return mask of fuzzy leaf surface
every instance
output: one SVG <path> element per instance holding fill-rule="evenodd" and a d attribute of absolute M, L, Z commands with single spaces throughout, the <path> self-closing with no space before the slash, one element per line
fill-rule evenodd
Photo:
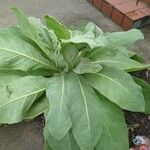
<path fill-rule="evenodd" d="M 127 150 L 129 149 L 128 138 L 128 130 L 125 121 L 124 116 L 121 109 L 118 106 L 111 102 L 106 98 L 100 94 L 98 94 L 100 99 L 99 104 L 101 107 L 101 120 L 103 124 L 103 131 L 102 136 L 99 142 L 96 147 L 96 150 L 120 150 L 121 147 L 121 150 Z"/>
<path fill-rule="evenodd" d="M 50 134 L 48 129 L 47 128 L 47 124 L 44 129 L 44 136 L 47 141 L 48 145 L 53 149 L 51 150 L 60 150 L 58 149 L 67 150 L 80 150 L 77 144 L 76 143 L 76 142 L 71 131 L 69 131 L 65 137 L 61 140 L 57 140 Z"/>
<path fill-rule="evenodd" d="M 131 29 L 131 30 L 123 32 L 118 32 L 108 33 L 106 36 L 107 39 L 112 47 L 127 46 L 131 45 L 132 44 L 141 39 L 144 39 L 144 37 L 141 31 L 137 29 Z"/>
<path fill-rule="evenodd" d="M 99 73 L 91 74 L 86 74 L 85 77 L 89 83 L 103 95 L 113 102 L 119 106 L 123 109 L 127 109 L 125 110 L 144 112 L 145 108 L 145 103 L 141 87 L 135 83 L 131 76 L 127 73 L 121 70 L 111 67 L 104 67 Z"/>
<path fill-rule="evenodd" d="M 69 39 L 71 36 L 71 32 L 66 28 L 68 27 L 66 27 L 59 22 L 57 20 L 50 16 L 46 15 L 45 17 L 46 23 L 46 25 L 49 29 L 54 31 L 58 38 L 59 39 Z"/>
<path fill-rule="evenodd" d="M 102 68 L 102 66 L 98 63 L 94 63 L 88 59 L 84 58 L 83 58 L 73 70 L 74 72 L 78 74 L 91 73 L 95 73 L 99 72 Z"/>
<path fill-rule="evenodd" d="M 96 64 L 105 65 L 115 67 L 122 70 L 126 70 L 127 72 L 131 72 L 145 69 L 150 67 L 150 64 L 142 64 L 127 57 L 121 56 L 120 57 L 118 56 L 110 58 L 108 58 L 106 57 L 98 59 L 92 63 Z"/>
<path fill-rule="evenodd" d="M 145 101 L 145 112 L 146 114 L 150 114 L 150 85 L 146 82 L 143 80 L 136 77 L 134 77 L 135 82 L 142 87 L 142 89 Z"/>
<path fill-rule="evenodd" d="M 55 77 L 49 79 L 48 86 L 46 92 L 47 97 L 50 105 L 48 114 L 46 118 L 46 121 L 47 127 L 52 136 L 59 140 L 63 139 L 63 138 L 67 133 L 70 129 L 72 125 L 71 120 L 67 106 L 69 100 L 68 93 L 69 91 L 68 86 L 66 82 L 67 78 L 65 74 L 62 74 Z"/>
<path fill-rule="evenodd" d="M 95 146 L 99 140 L 101 136 L 103 126 L 101 125 L 100 110 L 98 100 L 99 102 L 99 97 L 98 97 L 93 89 L 87 83 L 82 77 L 78 76 L 75 74 L 70 74 L 68 77 L 69 89 L 70 89 L 68 97 L 69 95 L 70 102 L 69 100 L 69 105 L 72 123 L 72 132 L 75 139 L 81 150 L 89 150 L 94 149 Z"/>
<path fill-rule="evenodd" d="M 19 122 L 23 120 L 24 113 L 35 101 L 37 99 L 43 94 L 46 88 L 45 82 L 46 84 L 47 79 L 43 77 L 39 77 L 27 76 L 28 77 L 23 77 L 8 84 L 7 88 L 3 88 L 4 92 L 2 91 L 1 90 L 2 94 L 0 100 L 0 123 L 9 123 L 7 124 L 15 123 Z"/>
<path fill-rule="evenodd" d="M 28 108 L 24 113 L 24 119 L 33 119 L 38 116 L 45 112 L 48 108 L 48 101 L 46 97 L 44 96 L 39 97 L 31 106 L 31 107 Z"/>
<path fill-rule="evenodd" d="M 108 43 L 107 39 L 102 35 L 98 37 L 95 37 L 95 34 L 91 31 L 88 32 L 74 36 L 69 39 L 65 40 L 62 40 L 62 43 L 70 43 L 81 44 L 85 43 L 90 46 L 91 50 L 92 49 L 96 47 L 106 46 Z"/>
<path fill-rule="evenodd" d="M 31 45 L 29 44 L 17 37 L 12 35 L 0 33 L 0 56 L 1 54 L 0 61 L 0 67 L 9 70 L 17 70 L 28 71 L 32 70 L 43 69 L 56 70 L 53 64 L 52 64 L 38 52 L 38 50 Z"/>
<path fill-rule="evenodd" d="M 39 19 L 32 17 L 33 18 L 28 18 L 19 10 L 15 7 L 12 8 L 12 9 L 14 12 L 18 21 L 19 27 L 22 33 L 28 37 L 36 43 L 40 48 L 45 55 L 52 59 L 55 59 L 50 57 L 53 57 L 50 55 L 54 55 L 55 54 L 51 51 L 50 50 L 50 46 L 52 49 L 52 44 L 53 46 L 55 45 L 56 47 L 57 40 L 53 31 L 47 30 L 42 24 Z M 55 48 L 54 46 L 53 48 Z"/>

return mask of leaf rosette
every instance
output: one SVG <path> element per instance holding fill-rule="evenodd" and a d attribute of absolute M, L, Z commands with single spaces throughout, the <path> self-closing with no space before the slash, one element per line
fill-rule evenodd
<path fill-rule="evenodd" d="M 128 133 L 127 128 L 123 114 L 121 109 L 137 112 L 150 113 L 150 86 L 139 78 L 133 77 L 131 73 L 149 68 L 150 64 L 144 64 L 143 59 L 138 55 L 128 49 L 128 46 L 141 39 L 144 39 L 143 35 L 139 30 L 135 29 L 124 32 L 104 33 L 98 26 L 91 22 L 86 24 L 79 24 L 72 28 L 66 27 L 52 17 L 45 15 L 46 26 L 41 23 L 40 19 L 32 17 L 27 17 L 19 10 L 15 7 L 11 8 L 15 14 L 19 24 L 15 27 L 1 28 L 0 31 L 0 105 L 0 124 L 8 123 L 6 124 L 18 123 L 25 119 L 32 119 L 44 112 L 45 122 L 44 132 L 45 142 L 45 150 L 110 150 L 123 150 L 129 150 L 128 139 Z"/>

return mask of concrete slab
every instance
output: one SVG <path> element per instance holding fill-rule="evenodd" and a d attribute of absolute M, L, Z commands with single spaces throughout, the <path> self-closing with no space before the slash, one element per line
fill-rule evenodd
<path fill-rule="evenodd" d="M 85 0 L 29 0 L 0 0 L 0 27 L 4 27 L 16 24 L 15 18 L 12 14 L 10 10 L 11 5 L 15 5 L 21 9 L 29 16 L 34 16 L 42 18 L 45 14 L 51 15 L 57 18 L 63 23 L 67 25 L 73 24 L 81 20 L 87 20 L 95 22 L 98 25 L 105 31 L 118 31 L 122 30 L 119 26 L 104 15 L 101 13 Z M 42 132 L 41 128 L 38 127 L 36 121 L 34 121 L 27 123 L 23 123 L 15 125 L 11 125 L 0 127 L 0 150 L 42 150 L 43 148 L 43 139 Z M 131 47 L 133 50 L 139 53 L 144 56 L 146 61 L 150 63 L 150 26 L 141 29 L 145 36 L 145 40 L 137 43 Z"/>

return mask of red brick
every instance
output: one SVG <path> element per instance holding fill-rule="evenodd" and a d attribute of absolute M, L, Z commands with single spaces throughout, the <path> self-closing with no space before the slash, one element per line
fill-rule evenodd
<path fill-rule="evenodd" d="M 93 4 L 96 8 L 101 9 L 102 5 L 102 0 L 93 0 Z"/>
<path fill-rule="evenodd" d="M 120 4 L 124 3 L 129 0 L 105 0 L 106 2 L 114 6 Z"/>
<path fill-rule="evenodd" d="M 139 11 L 147 16 L 150 16 L 150 7 L 146 7 L 139 10 Z"/>
<path fill-rule="evenodd" d="M 114 21 L 118 24 L 121 25 L 123 20 L 123 16 L 124 16 L 121 12 L 116 9 L 113 9 L 112 13 L 112 17 L 111 17 L 113 21 Z"/>
<path fill-rule="evenodd" d="M 134 1 L 129 1 L 125 3 L 117 5 L 114 7 L 123 13 L 126 14 L 126 13 L 134 11 L 142 8 L 146 7 L 146 4 L 142 3 L 144 2 L 139 2 L 138 6 L 136 3 L 136 0 Z"/>
<path fill-rule="evenodd" d="M 103 2 L 102 7 L 102 11 L 106 16 L 111 17 L 112 11 L 112 6 L 108 3 L 104 1 Z"/>
<path fill-rule="evenodd" d="M 130 12 L 126 14 L 126 16 L 134 21 L 135 21 L 141 18 L 145 17 L 145 14 L 144 14 L 137 10 L 137 11 Z"/>
<path fill-rule="evenodd" d="M 131 29 L 133 25 L 133 21 L 127 17 L 125 16 L 123 20 L 122 25 L 121 25 L 124 30 L 127 30 Z"/>

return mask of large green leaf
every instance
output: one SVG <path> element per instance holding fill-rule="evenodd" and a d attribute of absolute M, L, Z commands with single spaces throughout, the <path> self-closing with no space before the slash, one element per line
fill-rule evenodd
<path fill-rule="evenodd" d="M 27 71 L 40 69 L 55 70 L 56 70 L 54 65 L 40 54 L 36 48 L 17 37 L 10 34 L 8 34 L 0 33 L 0 56 L 1 54 L 0 61 L 0 67 L 9 70 L 13 69 L 14 70 L 20 70 Z"/>
<path fill-rule="evenodd" d="M 46 15 L 45 17 L 46 25 L 49 29 L 54 31 L 58 38 L 59 39 L 69 39 L 71 36 L 71 32 L 66 28 L 68 27 L 66 27 L 59 22 L 57 20 L 50 16 Z"/>
<path fill-rule="evenodd" d="M 145 112 L 146 114 L 150 114 L 150 84 L 149 84 L 143 80 L 136 77 L 134 77 L 135 82 L 142 87 L 142 89 L 145 101 Z"/>
<path fill-rule="evenodd" d="M 144 37 L 141 31 L 137 29 L 131 29 L 131 30 L 123 32 L 119 32 L 109 33 L 106 35 L 107 40 L 108 40 L 110 45 L 113 47 L 125 46 L 129 46 L 131 44 L 135 43 L 137 40 L 144 39 Z"/>
<path fill-rule="evenodd" d="M 95 92 L 94 91 L 82 78 L 74 74 L 69 74 L 68 78 L 69 90 L 68 97 L 69 95 L 69 105 L 72 122 L 72 132 L 81 150 L 89 150 L 94 149 L 95 146 L 99 140 L 101 136 L 102 130 L 101 120 L 100 116 L 100 112 L 99 103 L 98 104 L 99 99 Z"/>
<path fill-rule="evenodd" d="M 43 26 L 39 19 L 33 17 L 31 18 L 27 18 L 24 14 L 23 16 L 22 12 L 15 7 L 13 7 L 12 10 L 14 11 L 18 21 L 21 32 L 34 41 L 41 49 L 44 53 L 45 54 L 50 58 L 53 56 L 50 56 L 55 54 L 52 51 L 54 51 L 56 49 L 57 49 L 59 45 L 57 45 L 58 43 L 57 39 L 53 31 L 48 30 L 47 28 Z M 53 50 L 51 51 L 49 50 Z M 54 59 L 53 57 L 52 59 Z"/>
<path fill-rule="evenodd" d="M 122 70 L 125 70 L 129 72 L 136 71 L 148 68 L 150 67 L 150 64 L 142 64 L 127 57 L 123 56 L 115 56 L 117 57 L 108 58 L 106 57 L 100 58 L 93 62 L 95 64 L 99 64 L 103 65 L 112 66 Z"/>
<path fill-rule="evenodd" d="M 48 109 L 48 101 L 46 97 L 41 96 L 41 97 L 38 98 L 32 105 L 32 106 L 27 109 L 24 113 L 24 119 L 33 119 L 43 113 Z"/>
<path fill-rule="evenodd" d="M 47 114 L 46 121 L 47 127 L 49 131 L 56 139 L 61 140 L 67 133 L 70 129 L 72 125 L 70 117 L 67 106 L 69 100 L 68 93 L 70 89 L 69 89 L 67 84 L 66 83 L 66 75 L 64 74 L 59 75 L 61 76 L 57 76 L 49 79 L 48 86 L 47 91 L 46 89 L 46 94 L 50 104 L 49 111 L 48 116 Z"/>
<path fill-rule="evenodd" d="M 88 32 L 74 36 L 69 39 L 65 40 L 62 40 L 62 43 L 67 44 L 65 43 L 70 43 L 81 44 L 85 43 L 90 46 L 91 50 L 92 49 L 96 47 L 102 47 L 107 45 L 108 43 L 107 39 L 102 35 L 98 37 L 95 37 L 95 34 L 91 31 Z"/>
<path fill-rule="evenodd" d="M 48 49 L 52 51 L 57 51 L 57 49 L 60 49 L 59 41 L 58 40 L 54 32 L 55 31 L 50 30 L 41 23 L 40 19 L 32 17 L 29 17 L 28 19 L 29 21 L 32 25 L 36 31 L 37 33 L 38 31 L 38 36 L 39 34 L 42 41 L 43 42 L 45 47 Z"/>
<path fill-rule="evenodd" d="M 103 95 L 113 102 L 115 103 L 122 108 L 127 110 L 139 112 L 144 112 L 145 108 L 144 96 L 143 98 L 143 96 L 141 87 L 137 85 L 129 74 L 121 70 L 116 69 L 112 67 L 104 67 L 99 73 L 91 74 L 86 74 L 85 76 L 89 83 Z"/>
<path fill-rule="evenodd" d="M 82 58 L 81 60 L 76 66 L 73 70 L 75 73 L 79 74 L 90 73 L 94 73 L 99 72 L 102 68 L 102 66 L 98 63 L 94 63 L 90 60 L 85 58 Z"/>
<path fill-rule="evenodd" d="M 100 109 L 101 113 L 100 114 L 101 121 L 103 125 L 103 131 L 102 136 L 99 142 L 96 147 L 96 150 L 120 150 L 121 147 L 121 150 L 129 150 L 128 139 L 128 132 L 124 117 L 124 116 L 121 109 L 113 103 L 108 100 L 108 99 L 103 96 L 99 94 L 98 94 L 100 99 L 99 104 L 101 106 Z"/>
<path fill-rule="evenodd" d="M 47 124 L 46 127 L 44 129 L 44 136 L 46 140 L 48 145 L 53 149 L 51 150 L 80 150 L 78 146 L 75 141 L 75 140 L 71 131 L 69 131 L 65 137 L 61 140 L 57 140 L 50 134 L 48 129 L 47 128 Z"/>
<path fill-rule="evenodd" d="M 28 77 L 23 77 L 8 84 L 7 88 L 5 88 L 1 89 L 0 94 L 1 92 L 0 103 L 0 123 L 10 123 L 8 124 L 19 122 L 23 120 L 24 114 L 25 111 L 30 108 L 35 101 L 37 99 L 43 94 L 46 88 L 46 85 L 47 79 L 43 77 L 26 76 Z"/>

